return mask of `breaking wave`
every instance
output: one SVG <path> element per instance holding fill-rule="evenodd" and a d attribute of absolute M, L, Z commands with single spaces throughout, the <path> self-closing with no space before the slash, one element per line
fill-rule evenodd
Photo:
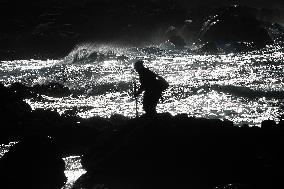
<path fill-rule="evenodd" d="M 164 101 L 157 106 L 158 112 L 170 112 L 171 114 L 188 113 L 193 116 L 234 120 L 235 123 L 247 122 L 257 124 L 263 119 L 278 119 L 282 111 L 284 79 L 284 50 L 278 46 L 268 47 L 260 51 L 234 54 L 222 54 L 214 55 L 193 53 L 195 46 L 189 46 L 182 49 L 174 49 L 169 43 L 147 46 L 122 46 L 113 44 L 85 43 L 79 45 L 63 59 L 42 61 L 34 60 L 8 61 L 1 61 L 0 81 L 7 85 L 18 82 L 22 83 L 31 87 L 39 85 L 50 86 L 47 84 L 52 83 L 56 86 L 68 87 L 72 95 L 59 98 L 45 95 L 42 101 L 32 100 L 27 101 L 34 108 L 52 108 L 62 112 L 74 107 L 80 109 L 79 116 L 86 117 L 97 115 L 106 117 L 116 113 L 122 114 L 126 116 L 135 116 L 135 98 L 133 98 L 133 83 L 135 82 L 139 85 L 137 73 L 133 69 L 133 63 L 138 59 L 145 61 L 145 66 L 162 76 L 169 82 L 170 86 L 164 93 Z M 138 110 L 141 115 L 143 111 L 141 103 L 142 99 L 138 98 Z"/>

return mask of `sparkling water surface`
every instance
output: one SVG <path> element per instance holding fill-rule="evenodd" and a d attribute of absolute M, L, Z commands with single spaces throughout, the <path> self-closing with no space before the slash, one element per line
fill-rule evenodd
<path fill-rule="evenodd" d="M 181 113 L 186 113 L 192 116 L 210 118 L 215 118 L 231 120 L 237 125 L 246 124 L 259 126 L 262 120 L 269 119 L 279 121 L 283 111 L 283 85 L 284 75 L 283 71 L 284 63 L 284 49 L 278 46 L 268 47 L 260 51 L 255 51 L 247 53 L 211 55 L 200 55 L 192 53 L 189 48 L 184 50 L 175 50 L 159 46 L 153 46 L 141 48 L 121 47 L 106 45 L 95 46 L 89 45 L 81 45 L 72 51 L 68 56 L 61 60 L 48 60 L 44 61 L 34 60 L 1 61 L 0 74 L 0 82 L 7 84 L 21 82 L 30 86 L 52 82 L 57 82 L 69 87 L 75 95 L 61 98 L 56 98 L 49 96 L 43 96 L 43 100 L 26 99 L 33 109 L 40 108 L 53 109 L 61 113 L 75 108 L 78 115 L 85 118 L 96 115 L 108 117 L 114 114 L 120 114 L 131 117 L 135 117 L 135 100 L 132 95 L 134 82 L 139 83 L 137 74 L 133 69 L 133 63 L 138 59 L 145 60 L 145 66 L 162 76 L 169 82 L 170 86 L 164 93 L 163 102 L 158 103 L 157 112 L 168 112 L 174 115 Z M 140 96 L 138 109 L 140 116 L 143 112 Z"/>
<path fill-rule="evenodd" d="M 120 114 L 131 117 L 135 117 L 135 100 L 132 95 L 134 82 L 138 83 L 138 76 L 133 69 L 133 63 L 139 59 L 145 60 L 145 66 L 162 76 L 169 82 L 170 86 L 164 93 L 164 100 L 157 105 L 158 112 L 169 112 L 174 115 L 181 113 L 186 113 L 192 116 L 210 118 L 215 118 L 231 120 L 237 125 L 246 124 L 259 126 L 262 120 L 272 119 L 278 122 L 283 114 L 284 104 L 283 100 L 284 94 L 283 86 L 284 76 L 283 70 L 284 66 L 284 49 L 280 47 L 268 47 L 260 51 L 239 54 L 201 55 L 195 54 L 188 48 L 184 50 L 174 50 L 170 48 L 161 46 L 154 46 L 141 48 L 131 47 L 120 47 L 108 45 L 91 45 L 87 44 L 76 47 L 67 57 L 61 60 L 29 60 L 1 61 L 0 72 L 0 81 L 6 85 L 18 82 L 31 86 L 37 84 L 46 84 L 54 81 L 70 88 L 73 95 L 59 98 L 43 95 L 41 99 L 26 99 L 33 109 L 39 108 L 50 109 L 63 113 L 67 110 L 75 110 L 78 115 L 85 118 L 97 115 L 109 118 L 112 114 Z M 80 175 L 84 174 L 86 170 L 82 169 L 80 156 L 70 156 L 64 158 L 66 165 L 65 175 L 69 178 L 63 189 L 70 188 Z M 0 159 L 9 148 L 16 143 L 11 143 L 7 145 L 0 145 Z M 140 115 L 143 114 L 140 96 L 138 110 Z"/>

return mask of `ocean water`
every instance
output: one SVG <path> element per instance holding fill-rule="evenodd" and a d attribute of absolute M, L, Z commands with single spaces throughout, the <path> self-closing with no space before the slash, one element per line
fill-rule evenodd
<path fill-rule="evenodd" d="M 68 86 L 74 95 L 60 98 L 45 96 L 39 101 L 32 99 L 26 99 L 33 109 L 39 108 L 52 109 L 62 113 L 68 110 L 75 110 L 76 114 L 85 118 L 97 115 L 109 118 L 112 114 L 119 114 L 130 117 L 135 117 L 135 100 L 132 95 L 134 83 L 139 85 L 138 76 L 133 69 L 133 63 L 137 60 L 144 60 L 145 66 L 162 76 L 169 82 L 170 86 L 163 94 L 163 100 L 157 106 L 157 112 L 168 112 L 174 115 L 185 112 L 191 116 L 231 120 L 237 125 L 247 124 L 259 126 L 262 120 L 272 119 L 278 122 L 283 115 L 284 79 L 284 48 L 279 46 L 269 46 L 261 50 L 246 53 L 213 55 L 207 54 L 194 54 L 193 45 L 182 50 L 176 50 L 166 43 L 161 45 L 141 47 L 123 47 L 111 44 L 80 44 L 67 56 L 60 60 L 31 60 L 1 61 L 0 72 L 0 81 L 6 85 L 16 82 L 20 82 L 29 86 L 54 82 Z M 144 113 L 142 109 L 142 96 L 138 100 L 138 109 L 140 116 Z"/>
<path fill-rule="evenodd" d="M 95 116 L 109 117 L 113 114 L 120 114 L 130 117 L 135 117 L 135 100 L 132 95 L 135 82 L 139 85 L 138 76 L 133 69 L 133 63 L 137 60 L 144 60 L 145 66 L 162 76 L 169 82 L 170 86 L 163 94 L 163 102 L 158 103 L 157 112 L 168 112 L 174 115 L 187 112 L 190 116 L 231 120 L 237 126 L 247 123 L 251 126 L 259 126 L 263 120 L 271 119 L 277 122 L 283 117 L 284 101 L 284 71 L 284 48 L 279 46 L 270 46 L 262 50 L 245 53 L 212 55 L 208 54 L 195 54 L 193 46 L 182 50 L 175 50 L 171 45 L 163 44 L 158 46 L 136 47 L 123 47 L 111 44 L 80 44 L 69 55 L 60 60 L 29 60 L 1 61 L 0 72 L 0 81 L 6 85 L 18 82 L 31 86 L 38 84 L 47 84 L 51 82 L 56 82 L 69 87 L 73 94 L 69 96 L 59 98 L 43 95 L 43 99 L 25 99 L 33 109 L 39 108 L 52 109 L 61 113 L 72 109 L 78 115 L 84 118 Z M 71 156 L 63 158 L 66 164 L 66 174 L 68 181 L 63 189 L 71 188 L 76 179 L 85 172 L 80 163 L 80 156 Z M 0 158 L 15 143 L 0 146 Z M 144 113 L 142 109 L 142 100 L 140 96 L 138 110 L 140 116 Z"/>

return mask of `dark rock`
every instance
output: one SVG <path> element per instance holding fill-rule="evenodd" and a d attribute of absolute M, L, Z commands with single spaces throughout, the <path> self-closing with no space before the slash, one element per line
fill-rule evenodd
<path fill-rule="evenodd" d="M 31 118 L 35 121 L 39 121 L 37 122 L 41 123 L 41 127 L 45 127 L 43 126 L 49 127 L 56 126 L 57 124 L 60 120 L 60 116 L 58 112 L 50 110 L 39 109 L 35 109 L 37 110 L 32 111 L 32 116 Z"/>
<path fill-rule="evenodd" d="M 233 121 L 228 120 L 224 120 L 222 126 L 223 127 L 234 127 L 234 125 Z"/>
<path fill-rule="evenodd" d="M 181 36 L 177 35 L 175 36 L 171 36 L 169 39 L 170 42 L 174 44 L 176 48 L 184 48 L 184 47 L 186 44 L 184 40 Z"/>
<path fill-rule="evenodd" d="M 185 44 L 186 45 L 185 41 L 181 36 L 178 31 L 176 27 L 172 26 L 170 26 L 165 33 L 166 38 L 173 44 L 174 44 L 176 48 L 184 48 Z"/>
<path fill-rule="evenodd" d="M 14 92 L 17 97 L 22 100 L 28 98 L 33 98 L 37 96 L 36 94 L 31 91 L 30 87 L 27 86 L 21 83 L 17 83 L 19 82 L 15 83 L 14 83 L 9 86 L 9 89 Z"/>
<path fill-rule="evenodd" d="M 197 50 L 201 53 L 205 53 L 216 54 L 219 52 L 220 52 L 217 47 L 215 42 L 208 42 L 199 49 Z"/>
<path fill-rule="evenodd" d="M 274 43 L 273 42 L 267 31 L 262 27 L 260 22 L 255 17 L 253 13 L 254 10 L 252 8 L 239 6 L 232 6 L 219 11 L 217 15 L 213 16 L 206 21 L 200 33 L 200 39 L 205 42 L 214 42 L 220 44 L 233 43 L 242 42 L 246 42 L 253 43 L 254 48 L 262 48 L 266 45 Z"/>
<path fill-rule="evenodd" d="M 276 122 L 273 120 L 264 120 L 263 122 L 262 120 L 261 127 L 263 129 L 272 129 L 276 127 Z"/>
<path fill-rule="evenodd" d="M 25 138 L 18 143 L 14 146 L 10 148 L 9 152 L 4 155 L 0 160 L 0 164 L 1 186 L 5 188 L 17 189 L 18 188 L 29 188 L 36 189 L 40 188 L 47 189 L 59 189 L 63 186 L 66 181 L 66 178 L 64 174 L 65 164 L 53 140 L 47 137 L 34 136 Z"/>
<path fill-rule="evenodd" d="M 22 95 L 19 95 L 19 93 L 13 89 L 12 91 L 10 88 L 6 87 L 2 84 L 0 84 L 0 114 L 2 118 L 1 122 L 2 121 L 8 124 L 12 124 L 12 125 L 18 121 L 23 119 L 27 116 L 28 116 L 31 111 L 30 107 L 27 103 L 23 101 Z"/>
<path fill-rule="evenodd" d="M 196 186 L 211 185 L 204 180 L 203 184 L 199 177 L 202 170 L 197 171 L 200 164 L 206 163 L 207 158 L 200 159 L 192 152 L 197 149 L 190 143 L 197 138 L 193 136 L 196 134 L 180 128 L 172 127 L 173 121 L 173 116 L 160 114 L 156 119 L 140 118 L 127 123 L 132 125 L 132 129 L 122 132 L 118 132 L 106 141 L 92 150 L 92 153 L 84 154 L 83 163 L 86 169 L 91 172 L 95 171 L 98 183 L 105 183 L 107 187 L 112 187 L 125 186 L 129 185 L 134 188 L 142 188 L 146 186 L 150 188 L 160 187 L 165 188 L 172 188 L 176 186 Z M 204 121 L 204 123 L 199 124 L 198 127 L 204 124 L 218 124 L 218 121 Z M 186 122 L 187 117 L 178 116 L 177 120 Z M 202 148 L 203 144 L 207 150 L 207 145 L 211 146 L 210 144 L 200 143 L 197 146 Z M 192 163 L 197 161 L 201 162 L 194 165 Z M 116 183 L 115 180 L 119 180 L 121 184 Z M 185 123 L 184 127 L 190 126 Z M 201 120 L 196 120 L 196 124 Z"/>
<path fill-rule="evenodd" d="M 124 116 L 125 115 L 115 114 L 113 115 L 111 115 L 110 120 L 111 123 L 115 125 L 124 125 L 128 122 L 126 121 L 129 121 L 129 118 Z"/>
<path fill-rule="evenodd" d="M 176 27 L 174 26 L 169 26 L 166 31 L 165 33 L 165 37 L 167 38 L 171 38 L 170 37 L 178 35 L 178 31 Z"/>
<path fill-rule="evenodd" d="M 248 129 L 249 127 L 249 125 L 248 124 L 244 124 L 240 126 L 243 128 Z"/>
<path fill-rule="evenodd" d="M 32 135 L 30 134 L 39 135 L 46 135 L 54 137 L 62 148 L 68 151 L 74 152 L 80 148 L 83 150 L 82 146 L 87 146 L 95 141 L 100 129 L 102 130 L 111 127 L 111 122 L 103 118 L 98 118 L 84 119 L 71 115 L 66 116 L 65 114 L 61 115 L 58 112 L 50 110 L 38 109 L 32 111 L 30 106 L 22 100 L 25 96 L 26 89 L 32 90 L 32 87 L 27 87 L 23 85 L 16 84 L 11 87 L 5 87 L 2 83 L 0 86 L 0 105 L 1 124 L 0 141 L 3 142 L 15 141 L 22 137 Z"/>
<path fill-rule="evenodd" d="M 180 33 L 183 38 L 186 41 L 190 43 L 196 42 L 198 37 L 199 31 L 201 26 L 200 26 L 201 24 L 196 21 L 190 20 L 192 19 L 188 19 L 186 20 L 185 20 L 183 25 L 180 30 Z"/>
<path fill-rule="evenodd" d="M 283 91 L 270 91 L 256 90 L 245 87 L 239 86 L 226 85 L 222 86 L 218 85 L 212 85 L 211 87 L 213 90 L 225 92 L 231 94 L 238 96 L 249 98 L 257 98 L 261 97 L 274 98 L 282 99 L 284 96 L 284 95 Z"/>
<path fill-rule="evenodd" d="M 84 124 L 87 126 L 95 128 L 99 130 L 105 130 L 109 128 L 111 128 L 112 124 L 111 121 L 105 118 L 104 118 L 97 116 L 93 116 L 95 117 L 88 118 L 84 120 Z"/>
<path fill-rule="evenodd" d="M 277 126 L 282 129 L 284 129 L 284 120 L 282 119 L 281 119 Z"/>
<path fill-rule="evenodd" d="M 11 50 L 1 50 L 0 48 L 0 59 L 3 60 L 9 60 L 13 59 L 14 56 L 15 58 L 15 53 L 16 55 L 15 51 Z"/>
<path fill-rule="evenodd" d="M 39 85 L 39 84 L 33 86 L 32 89 L 35 93 L 42 94 L 55 97 L 60 97 L 67 96 L 71 95 L 71 92 L 68 87 L 67 87 L 62 84 L 53 82 L 51 83 Z"/>
<path fill-rule="evenodd" d="M 15 94 L 12 96 L 14 96 L 22 100 L 28 98 L 37 98 L 40 94 L 47 95 L 55 97 L 60 97 L 67 96 L 71 95 L 71 92 L 68 87 L 67 87 L 62 84 L 54 82 L 50 82 L 52 83 L 42 84 L 37 84 L 31 87 L 29 87 L 21 83 L 14 83 L 12 84 L 8 87 L 11 92 Z"/>
<path fill-rule="evenodd" d="M 0 6 L 6 11 L 0 11 L 1 21 L 1 28 L 3 28 L 0 33 L 0 48 L 5 53 L 0 53 L 0 60 L 9 59 L 25 59 L 36 58 L 45 59 L 50 58 L 56 59 L 65 57 L 75 46 L 83 42 L 90 41 L 118 41 L 124 44 L 144 44 L 152 39 L 152 36 L 163 26 L 171 24 L 178 24 L 183 18 L 186 12 L 185 9 L 175 2 L 170 0 L 160 0 L 154 1 L 150 0 L 140 1 L 125 0 L 109 1 L 85 1 L 81 2 L 60 0 L 61 1 L 37 2 L 30 3 L 16 2 L 7 2 Z M 13 12 L 13 15 L 8 15 L 3 12 Z M 7 54 L 8 51 L 16 53 L 12 55 Z"/>
<path fill-rule="evenodd" d="M 284 42 L 284 27 L 277 23 L 272 23 L 274 24 L 268 23 L 266 28 L 267 28 L 269 33 L 272 37 L 274 41 L 274 43 L 279 44 L 283 44 Z"/>
<path fill-rule="evenodd" d="M 92 60 L 96 60 L 100 58 L 102 55 L 95 51 L 94 51 L 88 55 L 88 58 Z"/>
<path fill-rule="evenodd" d="M 97 143 L 83 157 L 83 165 L 88 172 L 75 185 L 93 187 L 95 183 L 103 183 L 105 187 L 114 188 L 120 187 L 139 188 L 159 188 L 192 187 L 200 189 L 221 188 L 266 188 L 271 185 L 272 189 L 281 182 L 281 178 L 276 175 L 276 170 L 280 170 L 283 165 L 280 160 L 282 156 L 281 148 L 278 147 L 284 143 L 281 140 L 282 135 L 278 134 L 274 127 L 267 133 L 258 127 L 254 128 L 233 127 L 232 121 L 226 121 L 189 117 L 185 114 L 181 114 L 176 116 L 172 116 L 165 114 L 159 114 L 156 118 L 142 117 L 126 121 L 124 125 L 116 128 L 116 132 L 102 132 L 103 137 L 98 137 Z"/>

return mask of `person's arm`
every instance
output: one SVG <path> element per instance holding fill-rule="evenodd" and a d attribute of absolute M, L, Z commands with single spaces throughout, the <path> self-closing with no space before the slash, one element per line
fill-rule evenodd
<path fill-rule="evenodd" d="M 156 74 L 156 77 L 160 80 L 161 80 L 166 84 L 168 85 L 168 83 L 165 79 L 164 77 L 163 79 L 163 77 Z"/>
<path fill-rule="evenodd" d="M 153 73 L 157 79 L 164 80 L 165 80 L 163 77 L 154 72 Z"/>
<path fill-rule="evenodd" d="M 158 79 L 165 80 L 163 77 L 156 74 L 156 76 Z"/>

